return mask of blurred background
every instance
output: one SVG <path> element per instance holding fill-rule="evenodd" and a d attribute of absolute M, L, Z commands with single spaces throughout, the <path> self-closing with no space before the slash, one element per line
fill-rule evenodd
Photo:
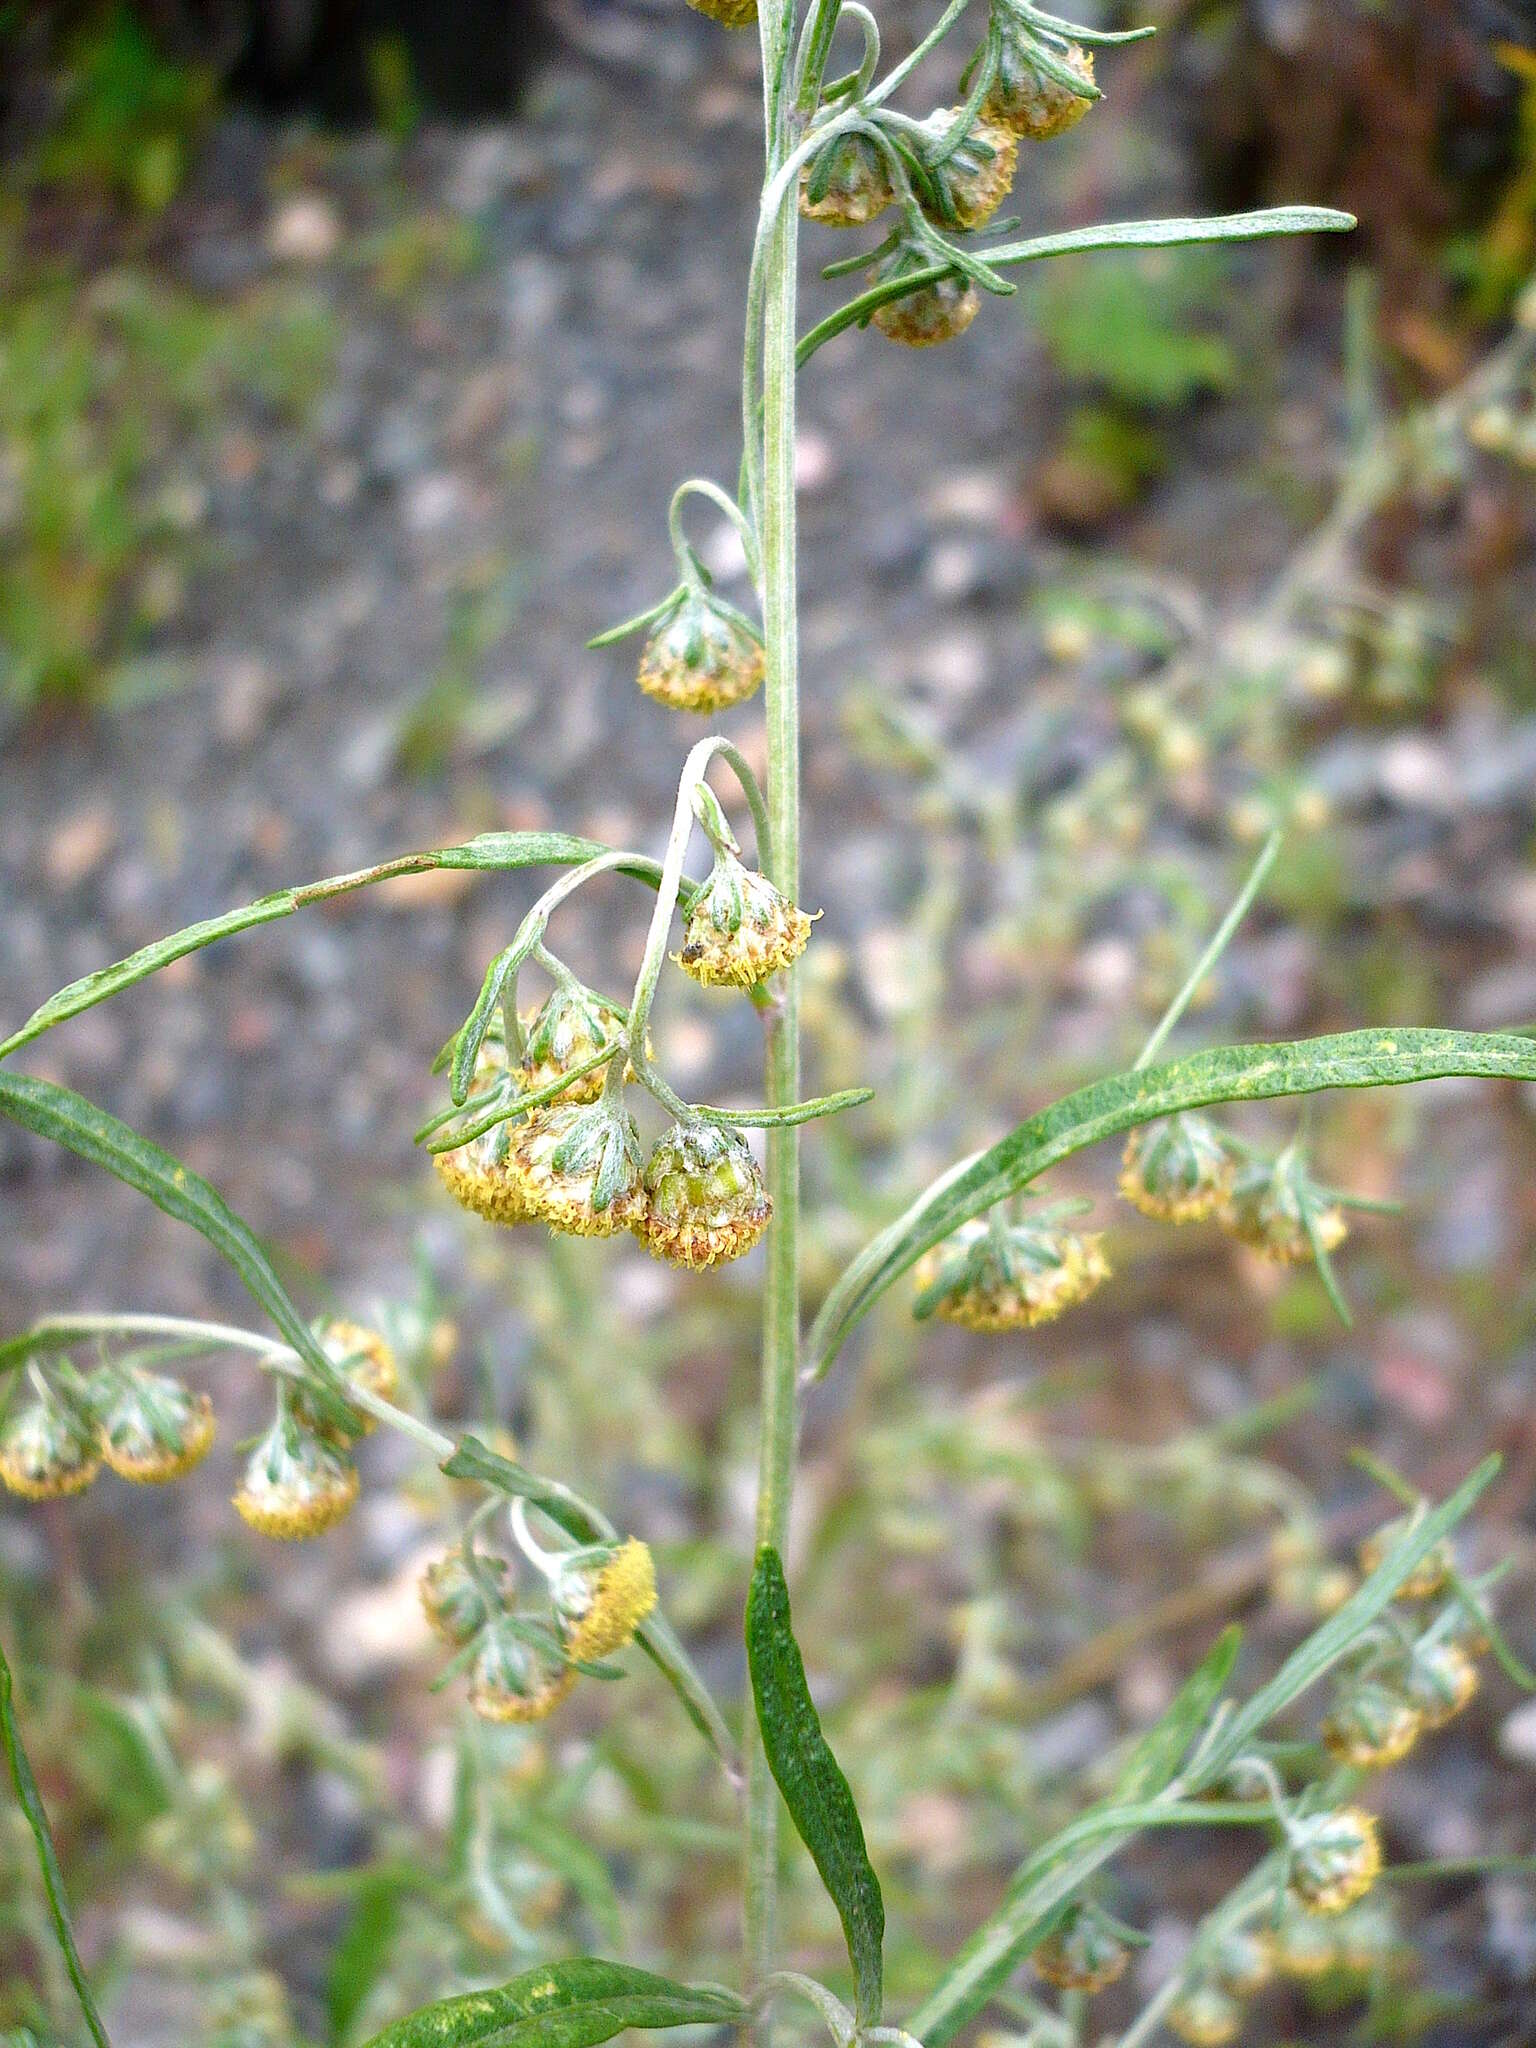
<path fill-rule="evenodd" d="M 1072 1085 L 1128 1063 L 1275 823 L 1288 831 L 1275 876 L 1180 1042 L 1287 1036 L 1372 1022 L 1521 1026 L 1536 1016 L 1536 302 L 1536 30 L 1530 0 L 1153 0 L 1154 42 L 1102 58 L 1103 105 L 1021 166 L 1012 204 L 1032 229 L 1307 199 L 1359 213 L 1354 237 L 1042 265 L 953 344 L 923 356 L 850 332 L 815 358 L 800 386 L 805 703 L 808 1076 L 817 1089 L 872 1083 L 876 1102 L 808 1137 L 810 1298 L 936 1172 Z M 551 826 L 657 850 L 691 727 L 635 693 L 631 647 L 586 654 L 584 640 L 670 586 L 665 502 L 683 474 L 735 477 L 741 301 L 760 160 L 755 48 L 668 0 L 228 0 L 70 6 L 8 0 L 0 24 L 0 1018 L 161 933 L 276 888 L 494 827 Z M 892 1293 L 808 1407 L 796 1621 L 888 1891 L 893 2002 L 908 2000 L 1232 1616 L 1247 1621 L 1246 1689 L 1312 1624 L 1311 1563 L 1341 1557 L 1384 1510 L 1346 1454 L 1363 1443 L 1439 1494 L 1492 1446 L 1508 1461 L 1467 1542 L 1472 1561 L 1514 1557 L 1504 1605 L 1515 1647 L 1536 1655 L 1536 1104 L 1518 1087 L 1442 1085 L 1319 1102 L 1308 1128 L 1324 1173 L 1405 1212 L 1357 1222 L 1339 1265 L 1357 1320 L 1342 1328 L 1310 1269 L 1278 1274 L 1203 1227 L 1171 1233 L 1115 1204 L 1109 1152 L 1074 1161 L 1052 1192 L 1092 1197 L 1116 1277 L 1089 1305 L 1026 1339 L 917 1327 Z M 368 1444 L 360 1509 L 321 1545 L 263 1545 L 228 1509 L 238 1444 L 262 1425 L 258 1376 L 229 1361 L 211 1373 L 220 1444 L 171 1494 L 101 1484 L 79 1502 L 0 1506 L 0 1628 L 23 1673 L 30 1740 L 117 2045 L 354 2043 L 412 2004 L 578 1948 L 729 1980 L 737 1974 L 732 1805 L 668 1692 L 640 1668 L 531 1733 L 473 1725 L 437 1674 L 413 1587 L 463 1503 L 395 1441 Z M 454 1211 L 410 1136 L 438 1098 L 429 1069 L 535 885 L 449 873 L 402 882 L 206 951 L 42 1041 L 30 1060 L 187 1158 L 265 1238 L 300 1302 L 384 1322 L 439 1414 L 503 1431 L 656 1547 L 667 1605 L 720 1693 L 735 1698 L 751 1505 L 757 1260 L 683 1281 L 638 1251 L 496 1232 Z M 1246 2039 L 1484 2044 L 1536 2041 L 1536 1890 L 1496 1874 L 1399 1886 L 1373 1946 L 1253 2006 Z M 254 1318 L 207 1249 L 123 1188 L 1 1128 L 3 1330 L 80 1306 Z M 1380 1783 L 1390 1853 L 1415 1860 L 1536 1852 L 1536 1709 L 1495 1673 L 1470 1712 Z M 1124 2023 L 1187 1928 L 1246 1867 L 1242 1844 L 1219 1837 L 1124 1858 L 1111 1902 L 1154 1943 L 1092 2027 Z M 26 1836 L 0 1809 L 0 2023 L 74 2041 Z M 667 981 L 655 1022 L 663 1069 L 696 1099 L 751 1100 L 760 1039 L 752 1010 Z M 579 973 L 620 997 L 638 965 L 645 904 L 605 883 L 555 934 Z M 788 1913 L 795 1962 L 836 1976 L 837 1928 L 800 1858 Z M 847 240 L 806 229 L 806 323 L 848 290 L 815 279 Z M 913 113 L 953 98 L 966 24 L 907 95 Z M 729 596 L 744 599 L 739 554 L 710 514 L 693 534 Z M 908 49 L 936 8 L 883 0 L 887 53 Z M 724 722 L 760 758 L 760 703 Z M 1282 1141 L 1297 1125 L 1283 1107 L 1243 1128 Z"/>

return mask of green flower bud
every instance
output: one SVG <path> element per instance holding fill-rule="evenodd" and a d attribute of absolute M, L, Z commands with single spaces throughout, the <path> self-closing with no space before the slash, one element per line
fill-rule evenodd
<path fill-rule="evenodd" d="M 936 110 L 922 124 L 922 135 L 915 145 L 933 196 L 924 196 L 924 211 L 942 225 L 969 231 L 986 224 L 1009 193 L 1016 168 L 1018 141 L 1011 131 L 984 118 L 976 121 L 956 144 L 949 141 L 963 108 L 949 107 Z"/>
<path fill-rule="evenodd" d="M 206 1393 L 195 1394 L 175 1379 L 129 1366 L 108 1368 L 92 1382 L 93 1405 L 100 1419 L 102 1455 L 109 1467 L 121 1477 L 137 1483 L 154 1484 L 173 1480 L 198 1464 L 212 1445 L 215 1429 L 211 1400 Z"/>
<path fill-rule="evenodd" d="M 683 948 L 675 957 L 681 968 L 702 985 L 750 988 L 792 964 L 803 952 L 814 920 L 785 898 L 763 874 L 746 869 L 732 852 L 717 848 L 712 875 L 695 896 L 689 912 Z"/>
<path fill-rule="evenodd" d="M 646 1202 L 641 1145 L 634 1122 L 626 1111 L 601 1103 L 588 1107 L 558 1105 L 528 1122 L 518 1131 L 510 1156 L 510 1169 L 529 1214 L 566 1233 L 591 1236 L 608 1235 L 643 1223 Z"/>
<path fill-rule="evenodd" d="M 853 132 L 834 136 L 807 162 L 800 179 L 799 206 L 802 216 L 836 227 L 860 227 L 868 224 L 891 204 L 895 197 L 886 160 L 881 148 L 866 135 Z"/>
<path fill-rule="evenodd" d="M 727 1128 L 702 1121 L 675 1124 L 654 1145 L 644 1174 L 648 1203 L 638 1234 L 652 1254 L 671 1263 L 697 1269 L 739 1257 L 757 1245 L 771 1218 L 771 1205 L 758 1164 L 744 1138 Z"/>
<path fill-rule="evenodd" d="M 1036 60 L 1039 45 L 1026 33 L 1005 33 L 999 38 L 997 75 L 982 105 L 982 114 L 1017 137 L 1041 141 L 1052 139 L 1080 121 L 1095 101 L 1093 55 L 1074 43 L 1051 54 L 1088 89 L 1080 93 L 1041 69 Z"/>
<path fill-rule="evenodd" d="M 34 1501 L 76 1494 L 90 1485 L 101 1467 L 100 1437 L 88 1419 L 51 1392 L 28 1401 L 11 1413 L 0 1430 L 0 1482 L 11 1492 Z"/>

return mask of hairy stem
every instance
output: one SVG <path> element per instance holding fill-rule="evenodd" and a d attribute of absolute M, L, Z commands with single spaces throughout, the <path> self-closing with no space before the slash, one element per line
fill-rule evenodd
<path fill-rule="evenodd" d="M 798 218 L 792 180 L 779 186 L 762 266 L 762 331 L 747 351 L 762 367 L 762 496 L 758 512 L 766 649 L 767 799 L 771 830 L 769 878 L 784 895 L 798 902 L 800 820 L 795 481 L 795 337 Z M 767 1180 L 774 1207 L 764 1298 L 757 1542 L 785 1548 L 795 1452 L 799 1306 L 799 1131 L 777 1126 L 767 1133 Z M 774 1969 L 778 1796 L 754 1726 L 748 1729 L 745 1929 L 748 1968 L 753 1984 L 763 1982 Z M 787 82 L 794 25 L 793 0 L 764 0 L 760 8 L 766 124 L 765 192 L 790 155 Z M 766 1099 L 770 1107 L 787 1106 L 800 1094 L 797 974 L 789 970 L 780 1001 L 766 1017 Z"/>

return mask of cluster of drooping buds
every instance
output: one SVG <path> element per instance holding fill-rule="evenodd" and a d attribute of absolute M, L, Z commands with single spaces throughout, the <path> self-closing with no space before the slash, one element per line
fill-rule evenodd
<path fill-rule="evenodd" d="M 419 1586 L 423 1607 L 431 1627 L 456 1654 L 449 1669 L 469 1672 L 469 1705 L 481 1718 L 500 1723 L 526 1723 L 546 1719 L 572 1690 L 579 1674 L 628 1644 L 656 1604 L 655 1574 L 649 1547 L 635 1539 L 552 1553 L 534 1543 L 518 1502 L 512 1521 L 520 1546 L 548 1581 L 549 1603 L 543 1612 L 514 1609 L 511 1600 L 511 1565 L 506 1558 L 474 1548 L 468 1540 L 428 1567 Z"/>
<path fill-rule="evenodd" d="M 56 1498 L 80 1492 L 94 1481 L 103 1463 L 122 1478 L 142 1484 L 166 1483 L 193 1469 L 209 1451 L 215 1430 L 211 1401 L 172 1378 L 129 1361 L 104 1364 L 83 1381 L 67 1366 L 47 1377 L 38 1366 L 33 1371 L 34 1395 L 16 1408 L 0 1428 L 0 1481 L 8 1490 L 30 1499 Z"/>
<path fill-rule="evenodd" d="M 1391 1620 L 1363 1636 L 1341 1679 L 1322 1729 L 1323 1744 L 1339 1761 L 1357 1768 L 1382 1768 L 1405 1757 L 1423 1732 L 1442 1729 L 1472 1701 L 1480 1686 L 1475 1654 L 1487 1645 L 1491 1625 L 1477 1592 L 1460 1580 L 1449 1545 L 1442 1541 L 1429 1550 L 1397 1588 L 1397 1601 L 1415 1606 L 1450 1592 L 1440 1611 L 1414 1630 Z M 1423 1515 L 1419 1507 L 1383 1526 L 1360 1545 L 1361 1569 L 1371 1573 Z"/>
<path fill-rule="evenodd" d="M 918 1262 L 915 1275 L 918 1287 L 913 1313 L 920 1319 L 933 1315 L 976 1331 L 994 1333 L 1030 1327 L 1051 1320 L 1095 1291 L 1111 1274 L 1097 1235 L 1084 1235 L 1059 1226 L 1048 1213 L 1033 1223 L 1012 1223 L 997 1209 L 986 1218 L 968 1222 Z"/>
<path fill-rule="evenodd" d="M 398 1372 L 392 1350 L 379 1334 L 352 1321 L 326 1317 L 313 1325 L 315 1339 L 337 1372 L 339 1403 L 346 1425 L 306 1381 L 286 1378 L 279 1382 L 274 1419 L 249 1455 L 232 1503 L 244 1521 L 264 1535 L 281 1540 L 297 1540 L 321 1534 L 345 1517 L 357 1497 L 360 1482 L 351 1447 L 353 1440 L 376 1426 L 366 1406 L 348 1399 L 348 1391 L 384 1401 L 396 1391 Z"/>

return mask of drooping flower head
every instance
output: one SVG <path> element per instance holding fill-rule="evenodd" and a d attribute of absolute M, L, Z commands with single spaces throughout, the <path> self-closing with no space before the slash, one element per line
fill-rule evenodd
<path fill-rule="evenodd" d="M 1094 80 L 1093 54 L 1074 43 L 1050 52 L 1051 69 L 1042 64 L 1042 48 L 1034 38 L 1005 28 L 997 41 L 997 72 L 981 108 L 985 118 L 1008 130 L 1015 138 L 1047 141 L 1066 131 L 1084 117 L 1098 95 Z M 1074 90 L 1074 84 L 1052 73 L 1058 67 L 1085 90 Z"/>
<path fill-rule="evenodd" d="M 1170 2031 L 1194 2048 L 1221 2048 L 1237 2039 L 1243 2012 L 1237 2001 L 1216 1982 L 1208 1979 L 1187 1986 L 1167 2009 L 1166 2023 Z"/>
<path fill-rule="evenodd" d="M 859 227 L 867 225 L 893 202 L 895 195 L 886 158 L 878 144 L 870 136 L 854 131 L 836 135 L 811 157 L 801 174 L 798 205 L 803 216 L 833 227 Z"/>
<path fill-rule="evenodd" d="M 676 1122 L 653 1146 L 645 1171 L 647 1206 L 637 1233 L 654 1256 L 675 1264 L 697 1269 L 739 1257 L 758 1244 L 773 1212 L 759 1166 L 744 1138 L 730 1129 L 706 1121 Z"/>
<path fill-rule="evenodd" d="M 765 674 L 765 652 L 761 632 L 745 614 L 690 577 L 654 622 L 641 654 L 636 681 L 643 694 L 677 711 L 708 714 L 743 703 L 757 691 Z"/>
<path fill-rule="evenodd" d="M 984 118 L 973 121 L 957 139 L 955 130 L 965 111 L 957 106 L 937 109 L 924 122 L 915 150 L 930 189 L 924 196 L 924 211 L 942 225 L 969 231 L 986 224 L 1011 189 L 1016 166 L 1018 139 L 1008 128 Z"/>
<path fill-rule="evenodd" d="M 1118 1185 L 1121 1195 L 1146 1216 L 1175 1223 L 1198 1222 L 1219 1212 L 1230 1194 L 1234 1165 L 1213 1123 L 1197 1113 L 1184 1112 L 1132 1132 L 1125 1148 Z"/>
<path fill-rule="evenodd" d="M 1031 1956 L 1032 1965 L 1045 1982 L 1057 1988 L 1079 1990 L 1091 1995 L 1117 1981 L 1124 1973 L 1131 1957 L 1128 1946 L 1090 1905 L 1071 1910 L 1064 1924 L 1040 1943 Z"/>
<path fill-rule="evenodd" d="M 101 1438 L 88 1417 L 51 1390 L 15 1408 L 0 1430 L 0 1481 L 10 1492 L 35 1501 L 80 1493 L 94 1481 L 101 1466 Z"/>
<path fill-rule="evenodd" d="M 1257 1160 L 1243 1164 L 1233 1177 L 1225 1206 L 1220 1211 L 1221 1224 L 1237 1239 L 1276 1264 L 1287 1265 L 1308 1261 L 1314 1257 L 1313 1240 L 1308 1228 L 1308 1215 L 1323 1251 L 1331 1253 L 1346 1239 L 1347 1226 L 1342 1210 L 1316 1187 L 1291 1151 L 1272 1162 Z"/>
<path fill-rule="evenodd" d="M 689 909 L 683 947 L 675 957 L 682 969 L 703 986 L 750 988 L 792 964 L 805 949 L 813 919 L 786 898 L 762 873 L 747 869 L 728 847 L 717 847 L 712 875 L 696 894 Z"/>
<path fill-rule="evenodd" d="M 491 1128 L 457 1146 L 433 1153 L 434 1168 L 448 1191 L 460 1205 L 490 1222 L 509 1226 L 531 1220 L 528 1206 L 510 1167 L 510 1154 L 519 1116 L 494 1123 Z M 497 1105 L 485 1102 L 491 1091 L 500 1090 L 509 1102 L 523 1091 L 521 1067 L 510 1061 L 502 1036 L 497 1032 L 488 1034 L 477 1055 L 470 1095 L 489 1109 Z M 465 1128 L 470 1112 L 467 1104 L 463 1120 L 455 1118 L 447 1129 Z"/>
<path fill-rule="evenodd" d="M 1322 1726 L 1322 1739 L 1329 1753 L 1342 1762 L 1360 1768 L 1382 1768 L 1400 1761 L 1413 1747 L 1423 1726 L 1421 1714 L 1401 1692 L 1374 1679 L 1362 1679 L 1346 1685 Z"/>
<path fill-rule="evenodd" d="M 93 1405 L 100 1421 L 102 1458 L 117 1475 L 139 1484 L 166 1483 L 192 1469 L 204 1458 L 213 1442 L 215 1426 L 211 1400 L 206 1393 L 194 1393 L 175 1379 L 127 1365 L 108 1367 L 92 1381 Z"/>
<path fill-rule="evenodd" d="M 317 1318 L 312 1327 L 315 1338 L 345 1384 L 388 1401 L 398 1388 L 398 1367 L 391 1347 L 379 1332 L 343 1317 Z M 307 1390 L 299 1385 L 293 1391 L 293 1411 L 300 1425 L 323 1435 L 330 1426 Z M 376 1426 L 376 1418 L 349 1403 L 360 1434 L 369 1434 Z"/>
<path fill-rule="evenodd" d="M 998 1223 L 996 1219 L 972 1219 L 917 1263 L 915 1275 L 919 1290 L 913 1311 L 920 1319 L 932 1314 L 976 1331 L 994 1333 L 1030 1327 L 1051 1320 L 1092 1293 L 1110 1274 L 1098 1237 L 1043 1224 Z"/>
<path fill-rule="evenodd" d="M 573 1689 L 577 1673 L 515 1634 L 505 1622 L 491 1624 L 483 1633 L 472 1663 L 468 1698 L 471 1709 L 481 1718 L 496 1723 L 531 1723 L 547 1718 Z"/>
<path fill-rule="evenodd" d="M 604 1049 L 615 1047 L 627 1020 L 622 1007 L 574 981 L 558 985 L 545 1000 L 528 1027 L 521 1064 L 522 1086 L 528 1094 L 545 1088 Z M 555 1099 L 562 1103 L 592 1103 L 602 1094 L 605 1071 L 600 1065 L 570 1083 Z"/>
<path fill-rule="evenodd" d="M 459 1547 L 428 1564 L 419 1581 L 419 1597 L 428 1623 L 442 1640 L 458 1649 L 468 1644 L 481 1629 L 506 1609 L 505 1593 L 512 1571 L 506 1557 L 477 1550 L 473 1565 Z"/>
<path fill-rule="evenodd" d="M 1419 1716 L 1423 1728 L 1436 1731 L 1446 1725 L 1470 1703 L 1479 1689 L 1479 1673 L 1476 1665 L 1461 1643 L 1447 1640 L 1428 1640 L 1414 1644 L 1407 1658 L 1401 1680 L 1404 1697 Z"/>
<path fill-rule="evenodd" d="M 359 1474 L 349 1452 L 330 1438 L 299 1424 L 291 1400 L 284 1400 L 270 1429 L 251 1452 L 233 1503 L 241 1518 L 261 1533 L 280 1540 L 302 1539 L 320 1534 L 340 1521 L 352 1507 L 359 1489 Z"/>
<path fill-rule="evenodd" d="M 588 1107 L 559 1104 L 519 1129 L 511 1151 L 510 1168 L 529 1213 L 563 1232 L 587 1236 L 608 1235 L 643 1223 L 646 1200 L 640 1139 L 633 1120 L 621 1106 L 603 1101 Z"/>
<path fill-rule="evenodd" d="M 567 1655 L 581 1662 L 595 1662 L 629 1642 L 656 1604 L 657 1593 L 653 1560 L 648 1546 L 634 1537 L 614 1546 L 595 1547 L 575 1554 L 564 1564 L 551 1589 Z"/>
<path fill-rule="evenodd" d="M 1297 1824 L 1289 1891 L 1307 1912 L 1329 1915 L 1340 1913 L 1368 1893 L 1380 1873 L 1382 1860 L 1375 1816 L 1351 1805 Z"/>
<path fill-rule="evenodd" d="M 929 278 L 878 306 L 871 316 L 873 326 L 889 339 L 909 347 L 932 347 L 965 333 L 980 309 L 980 293 L 975 283 L 960 271 L 952 270 L 937 278 Z M 926 243 L 905 234 L 866 273 L 871 286 L 894 284 L 908 277 L 931 271 L 936 265 L 935 253 Z"/>

